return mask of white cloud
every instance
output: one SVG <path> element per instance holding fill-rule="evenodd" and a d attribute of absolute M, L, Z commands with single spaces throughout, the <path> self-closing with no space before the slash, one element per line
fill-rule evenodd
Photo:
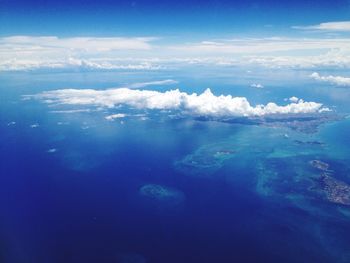
<path fill-rule="evenodd" d="M 259 83 L 258 83 L 254 83 L 250 85 L 251 87 L 261 89 L 265 87 L 261 84 Z"/>
<path fill-rule="evenodd" d="M 130 54 L 140 54 L 152 49 L 151 42 L 157 39 L 150 37 L 79 37 L 61 38 L 54 36 L 12 36 L 8 37 L 0 37 L 0 70 L 19 70 L 48 69 L 76 68 L 91 69 L 104 69 L 108 70 L 115 69 L 155 69 L 157 66 L 147 62 L 121 63 L 121 61 L 110 61 L 109 58 L 126 57 L 130 57 Z"/>
<path fill-rule="evenodd" d="M 156 70 L 180 68 L 187 65 L 241 66 L 252 65 L 271 67 L 288 67 L 309 68 L 322 66 L 337 67 L 350 67 L 350 38 L 303 38 L 299 37 L 291 38 L 281 37 L 259 38 L 245 38 L 206 40 L 192 43 L 176 42 L 176 44 L 167 42 L 156 43 L 156 38 L 148 38 L 136 37 L 132 38 L 118 37 L 79 37 L 61 38 L 54 36 L 12 36 L 10 37 L 0 37 L 0 71 L 45 70 L 73 70 L 77 69 L 86 70 Z"/>
<path fill-rule="evenodd" d="M 311 102 L 307 102 L 300 100 L 296 103 L 292 103 L 282 106 L 272 102 L 265 105 L 260 105 L 252 106 L 245 97 L 233 97 L 230 95 L 226 95 L 215 96 L 210 89 L 205 90 L 202 94 L 190 94 L 177 90 L 179 89 L 162 92 L 150 90 L 138 90 L 126 88 L 119 88 L 115 89 L 100 90 L 86 89 L 64 89 L 44 92 L 30 97 L 42 100 L 47 103 L 51 104 L 82 105 L 100 107 L 115 108 L 121 106 L 126 106 L 138 109 L 165 110 L 171 110 L 178 111 L 184 115 L 210 117 L 218 118 L 259 116 L 279 114 L 297 114 L 318 113 L 325 110 L 321 103 Z"/>
<path fill-rule="evenodd" d="M 0 42 L 1 52 L 4 49 L 8 49 L 21 52 L 26 52 L 54 50 L 65 50 L 65 49 L 86 51 L 95 52 L 104 52 L 114 50 L 146 50 L 151 48 L 150 41 L 155 40 L 155 38 L 145 38 L 107 37 L 80 37 L 60 38 L 56 36 L 12 36 L 8 37 L 4 37 L 0 38 Z"/>
<path fill-rule="evenodd" d="M 158 85 L 170 85 L 177 84 L 178 82 L 178 81 L 170 79 L 165 79 L 167 80 L 154 81 L 146 82 L 136 83 L 129 85 L 128 84 L 128 88 L 142 88 L 147 86 Z"/>
<path fill-rule="evenodd" d="M 73 110 L 54 110 L 49 112 L 52 113 L 60 113 L 65 114 L 74 113 L 78 113 L 89 112 L 92 110 L 88 109 L 75 109 Z"/>
<path fill-rule="evenodd" d="M 169 47 L 174 50 L 178 50 L 184 52 L 190 52 L 193 54 L 245 54 L 256 54 L 276 52 L 299 51 L 326 49 L 330 49 L 349 48 L 350 43 L 350 39 L 346 38 L 283 38 L 276 37 L 272 38 L 248 38 L 226 39 L 214 42 L 203 41 L 198 43 L 186 44 L 182 44 Z"/>
<path fill-rule="evenodd" d="M 329 22 L 321 23 L 316 25 L 306 26 L 297 26 L 291 27 L 295 29 L 310 30 L 329 31 L 348 32 L 350 32 L 350 21 L 341 21 L 337 22 Z"/>
<path fill-rule="evenodd" d="M 299 100 L 300 99 L 294 96 L 293 96 L 289 98 L 289 101 L 295 103 L 297 103 Z"/>
<path fill-rule="evenodd" d="M 158 70 L 164 68 L 161 66 L 153 63 L 142 61 L 136 61 L 133 63 L 125 62 L 118 60 L 114 61 L 97 59 L 79 59 L 70 57 L 66 59 L 58 58 L 51 59 L 43 58 L 34 58 L 26 59 L 25 57 L 19 59 L 13 58 L 6 60 L 0 61 L 0 71 L 21 71 L 26 70 L 49 69 L 72 69 L 95 70 Z"/>
<path fill-rule="evenodd" d="M 126 116 L 126 114 L 120 113 L 116 114 L 114 114 L 106 116 L 105 119 L 111 121 L 115 120 L 116 119 L 125 118 Z"/>
<path fill-rule="evenodd" d="M 346 48 L 344 47 L 340 49 L 333 49 L 317 55 L 304 55 L 284 56 L 280 55 L 268 56 L 263 55 L 259 56 L 250 56 L 246 57 L 246 64 L 253 64 L 271 68 L 283 68 L 287 67 L 292 68 L 330 68 L 350 68 L 350 45 Z"/>
<path fill-rule="evenodd" d="M 316 80 L 326 82 L 340 86 L 350 86 L 350 79 L 349 77 L 335 76 L 331 75 L 327 76 L 321 76 L 319 73 L 315 72 L 311 74 L 310 77 Z"/>

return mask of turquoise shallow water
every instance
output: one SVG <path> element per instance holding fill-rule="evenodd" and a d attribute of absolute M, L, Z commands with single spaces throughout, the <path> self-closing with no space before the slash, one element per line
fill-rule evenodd
<path fill-rule="evenodd" d="M 2 262 L 208 262 L 349 262 L 350 226 L 350 151 L 348 90 L 328 87 L 318 87 L 307 81 L 290 82 L 297 74 L 300 78 L 304 73 L 285 73 L 286 78 L 282 80 L 257 74 L 260 82 L 266 81 L 264 90 L 257 90 L 249 88 L 250 76 L 234 79 L 240 72 L 230 72 L 190 75 L 194 72 L 126 73 L 25 74 L 13 73 L 1 76 L 0 132 L 1 175 L 0 207 L 3 212 L 0 217 L 0 258 Z M 165 90 L 178 87 L 187 92 L 202 91 L 209 86 L 216 95 L 221 93 L 245 96 L 253 103 L 277 102 L 283 104 L 285 99 L 294 95 L 322 103 L 335 109 L 336 116 L 311 124 L 307 121 L 293 122 L 253 122 L 241 119 L 222 122 L 169 115 L 168 112 L 141 112 L 126 108 L 84 112 L 53 112 L 57 110 L 70 110 L 65 106 L 50 106 L 34 100 L 22 100 L 22 95 L 69 87 L 103 89 L 138 82 L 171 78 L 180 82 L 171 86 L 155 86 L 148 89 Z M 105 119 L 107 115 L 121 111 L 129 116 L 111 122 Z"/>

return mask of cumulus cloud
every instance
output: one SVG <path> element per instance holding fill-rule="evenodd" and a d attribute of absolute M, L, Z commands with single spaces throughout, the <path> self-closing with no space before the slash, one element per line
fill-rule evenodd
<path fill-rule="evenodd" d="M 335 76 L 331 75 L 327 76 L 321 76 L 319 73 L 315 72 L 311 74 L 310 77 L 318 81 L 326 82 L 340 86 L 350 86 L 350 79 L 349 77 Z"/>
<path fill-rule="evenodd" d="M 350 21 L 340 21 L 338 22 L 329 22 L 321 23 L 316 25 L 306 26 L 293 26 L 292 28 L 296 29 L 309 30 L 329 31 L 348 32 L 350 32 Z"/>
<path fill-rule="evenodd" d="M 327 110 L 321 103 L 311 102 L 307 102 L 300 100 L 282 106 L 272 102 L 262 105 L 252 106 L 245 97 L 234 97 L 230 95 L 223 95 L 215 96 L 209 88 L 201 94 L 181 92 L 179 89 L 162 92 L 151 90 L 143 90 L 124 88 L 119 88 L 115 89 L 100 90 L 86 89 L 64 89 L 44 92 L 36 95 L 32 95 L 31 98 L 40 99 L 49 104 L 80 105 L 113 108 L 125 106 L 137 109 L 164 110 L 171 110 L 178 111 L 184 115 L 195 116 L 219 118 L 232 117 L 240 117 L 261 116 L 279 114 L 301 114 L 318 113 Z"/>
<path fill-rule="evenodd" d="M 293 96 L 289 98 L 289 101 L 295 103 L 297 103 L 299 100 L 300 99 L 294 96 Z"/>

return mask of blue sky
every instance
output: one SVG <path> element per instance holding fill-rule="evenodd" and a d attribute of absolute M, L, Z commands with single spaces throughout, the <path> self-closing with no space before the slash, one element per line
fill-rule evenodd
<path fill-rule="evenodd" d="M 344 87 L 350 87 L 350 75 L 342 73 L 350 71 L 350 0 L 334 0 L 330 1 L 314 0 L 287 1 L 273 0 L 243 1 L 201 1 L 197 0 L 159 1 L 144 1 L 81 0 L 77 1 L 65 0 L 58 1 L 0 0 L 0 71 L 37 71 L 52 72 L 69 71 L 78 72 L 91 71 L 164 72 L 175 73 L 180 71 L 189 72 L 196 70 L 212 74 L 235 68 L 248 75 L 258 72 L 273 72 L 274 75 L 281 76 L 284 69 L 304 70 L 303 77 L 310 81 Z M 307 103 L 293 99 L 292 104 L 283 107 L 273 104 L 262 107 L 251 107 L 248 101 L 229 97 L 219 98 L 208 91 L 197 97 L 177 92 L 167 93 L 156 93 L 156 100 L 147 100 L 150 94 L 146 92 L 126 90 L 116 90 L 115 98 L 128 97 L 126 101 L 111 101 L 110 91 L 103 93 L 87 90 L 69 100 L 72 95 L 68 89 L 58 96 L 69 96 L 63 101 L 83 103 L 95 101 L 95 97 L 102 101 L 102 107 L 120 103 L 132 106 L 139 105 L 138 97 L 140 96 L 145 109 L 161 109 L 176 108 L 173 103 L 180 106 L 189 101 L 188 107 L 201 114 L 205 113 L 207 105 L 229 105 L 218 109 L 214 107 L 212 114 L 220 116 L 230 109 L 233 114 L 254 115 L 261 115 L 273 113 L 299 113 L 324 111 L 321 104 Z M 261 83 L 254 82 L 249 86 L 259 89 L 265 88 Z M 231 73 L 233 78 L 241 77 Z M 47 99 L 53 101 L 56 95 Z"/>
<path fill-rule="evenodd" d="M 350 0 L 334 0 L 330 1 L 314 0 L 284 1 L 271 0 L 245 1 L 201 1 L 197 0 L 159 1 L 142 0 L 128 1 L 102 0 L 98 1 L 88 0 L 69 1 L 65 0 L 58 1 L 46 0 L 0 0 L 0 32 L 1 36 L 18 35 L 94 36 L 116 36 L 120 35 L 127 36 L 181 36 L 190 38 L 199 37 L 236 35 L 255 36 L 282 34 L 287 35 L 300 34 L 295 30 L 290 30 L 291 26 L 316 24 L 332 21 L 345 21 L 350 20 Z"/>
<path fill-rule="evenodd" d="M 287 1 L 267 0 L 249 1 L 201 1 L 197 0 L 187 1 L 149 1 L 80 0 L 76 1 L 26 0 L 0 0 L 0 71 L 75 68 L 94 70 L 157 70 L 183 68 L 204 65 L 224 67 L 251 67 L 321 69 L 350 69 L 350 0 L 335 0 L 331 1 L 313 0 Z"/>

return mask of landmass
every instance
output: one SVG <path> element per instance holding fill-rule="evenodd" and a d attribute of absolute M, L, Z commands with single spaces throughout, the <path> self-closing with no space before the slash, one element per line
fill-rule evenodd
<path fill-rule="evenodd" d="M 328 171 L 329 165 L 328 163 L 323 162 L 319 160 L 311 160 L 309 163 L 311 166 L 322 171 Z"/>
<path fill-rule="evenodd" d="M 331 202 L 344 205 L 350 205 L 350 185 L 331 176 L 325 173 L 323 173 L 320 179 L 322 183 L 321 184 L 328 200 Z"/>

